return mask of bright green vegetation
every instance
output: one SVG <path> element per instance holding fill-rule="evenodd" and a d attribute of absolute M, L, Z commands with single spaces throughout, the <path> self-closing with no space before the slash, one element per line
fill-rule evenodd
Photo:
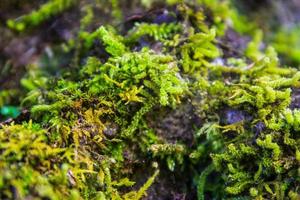
<path fill-rule="evenodd" d="M 124 35 L 116 28 L 109 26 L 102 26 L 92 32 L 84 30 L 95 13 L 87 6 L 75 44 L 71 40 L 67 49 L 75 54 L 71 68 L 54 77 L 46 76 L 40 68 L 33 68 L 20 82 L 29 91 L 20 105 L 30 111 L 30 119 L 1 125 L 0 134 L 0 198 L 17 199 L 33 198 L 38 199 L 141 199 L 151 194 L 146 191 L 154 185 L 161 170 L 168 170 L 174 173 L 191 172 L 190 182 L 193 182 L 189 191 L 196 190 L 197 199 L 208 199 L 208 195 L 213 199 L 291 199 L 295 200 L 300 198 L 300 109 L 292 106 L 292 90 L 300 87 L 300 73 L 298 69 L 289 67 L 281 67 L 276 51 L 271 45 L 261 49 L 262 35 L 260 31 L 253 31 L 255 26 L 244 27 L 236 10 L 232 9 L 227 1 L 199 1 L 200 9 L 195 9 L 196 6 L 170 1 L 175 4 L 181 19 L 159 24 L 148 22 L 135 23 Z M 166 128 L 164 135 L 158 134 L 156 128 L 150 125 L 155 121 L 152 116 L 158 117 L 171 110 L 179 110 L 186 105 L 190 106 L 201 122 L 188 127 L 193 139 L 192 145 L 184 141 L 185 133 L 175 142 L 168 141 L 165 136 L 175 134 Z M 50 1 L 38 10 L 21 18 L 20 22 L 8 21 L 9 28 L 25 31 L 27 27 L 37 26 L 49 17 L 65 10 L 74 1 Z M 252 39 L 239 57 L 227 57 L 227 49 L 220 44 L 220 38 L 225 37 L 227 28 L 233 28 L 236 32 L 254 35 Z M 136 162 L 139 167 L 143 167 L 151 174 L 138 186 L 133 179 Z M 86 56 L 95 46 L 96 40 L 101 43 L 104 52 L 99 56 Z M 0 94 L 1 106 L 10 101 L 9 95 L 4 92 Z M 69 2 L 55 10 L 51 7 L 62 2 Z M 205 18 L 205 9 L 212 13 L 212 19 Z M 232 27 L 224 22 L 230 19 L 234 22 Z M 119 20 L 119 9 L 114 12 Z M 118 9 L 115 0 L 113 8 Z"/>
<path fill-rule="evenodd" d="M 273 46 L 274 46 L 279 53 L 283 55 L 286 60 L 291 63 L 298 64 L 300 63 L 300 58 L 299 60 L 300 54 L 300 49 L 299 47 L 300 41 L 298 36 L 300 31 L 299 25 L 296 26 L 291 29 L 281 29 L 271 38 Z"/>
<path fill-rule="evenodd" d="M 41 6 L 38 10 L 34 11 L 27 15 L 21 16 L 23 17 L 16 19 L 18 20 L 9 20 L 7 23 L 8 27 L 17 31 L 23 31 L 27 28 L 31 27 L 36 26 L 56 15 L 63 12 L 65 10 L 69 8 L 76 3 L 77 3 L 77 0 L 51 0 L 48 2 Z"/>

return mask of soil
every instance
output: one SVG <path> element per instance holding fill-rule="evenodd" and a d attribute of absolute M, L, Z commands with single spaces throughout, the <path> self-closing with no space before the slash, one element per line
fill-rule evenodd
<path fill-rule="evenodd" d="M 174 110 L 170 108 L 162 112 L 156 111 L 151 113 L 160 113 L 160 116 L 150 116 L 152 115 L 147 116 L 149 123 L 148 125 L 165 141 L 173 144 L 178 143 L 182 143 L 188 146 L 192 146 L 195 141 L 194 134 L 195 130 L 200 127 L 201 123 L 201 119 L 195 114 L 195 109 L 190 103 L 181 104 L 181 105 L 178 109 Z"/>

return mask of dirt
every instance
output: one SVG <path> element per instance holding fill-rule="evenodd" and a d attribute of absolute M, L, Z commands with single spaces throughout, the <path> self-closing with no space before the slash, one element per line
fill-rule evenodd
<path fill-rule="evenodd" d="M 194 170 L 182 170 L 178 169 L 173 172 L 167 170 L 167 166 L 163 163 L 159 163 L 160 168 L 160 172 L 154 183 L 150 187 L 147 191 L 147 196 L 144 197 L 143 200 L 192 200 L 196 199 L 196 188 L 192 184 L 191 180 L 193 180 L 192 171 Z M 133 178 L 136 182 L 136 190 L 147 181 L 147 179 L 153 175 L 153 171 L 149 170 L 151 163 L 145 163 L 145 166 L 137 167 L 134 171 L 134 176 Z"/>
<path fill-rule="evenodd" d="M 231 57 L 240 58 L 243 54 L 244 56 L 244 52 L 247 47 L 248 44 L 251 40 L 251 38 L 246 36 L 242 36 L 231 28 L 230 28 L 226 30 L 225 35 L 218 40 L 218 44 L 219 46 L 223 51 L 223 58 L 233 58 Z"/>
<path fill-rule="evenodd" d="M 169 143 L 175 144 L 176 143 L 182 143 L 192 147 L 195 141 L 194 134 L 195 130 L 201 126 L 201 120 L 196 114 L 195 108 L 189 103 L 185 103 L 176 110 L 169 108 L 161 112 L 157 112 L 155 111 L 151 113 L 160 113 L 160 116 L 150 116 L 152 115 L 147 116 L 149 123 L 148 125 L 164 140 Z"/>
<path fill-rule="evenodd" d="M 290 107 L 292 110 L 297 109 L 299 109 L 300 107 L 300 88 L 293 88 L 292 91 Z"/>

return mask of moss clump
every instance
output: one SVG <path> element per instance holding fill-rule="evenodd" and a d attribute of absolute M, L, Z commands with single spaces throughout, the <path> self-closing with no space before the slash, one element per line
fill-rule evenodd
<path fill-rule="evenodd" d="M 22 115 L 12 123 L 3 124 L 0 130 L 0 158 L 1 162 L 0 185 L 1 197 L 15 199 L 31 198 L 44 199 L 133 199 L 166 197 L 173 198 L 183 195 L 190 199 L 252 199 L 284 199 L 287 195 L 292 199 L 299 198 L 299 156 L 300 142 L 298 132 L 300 124 L 299 109 L 293 103 L 293 93 L 299 86 L 300 73 L 294 68 L 281 67 L 276 51 L 270 46 L 262 49 L 262 35 L 260 31 L 255 31 L 253 40 L 237 51 L 245 51 L 238 57 L 230 57 L 226 52 L 229 47 L 221 43 L 226 39 L 227 30 L 242 33 L 254 33 L 240 23 L 236 10 L 226 1 L 200 1 L 196 4 L 170 2 L 173 6 L 166 7 L 161 11 L 136 18 L 129 19 L 125 22 L 132 25 L 117 28 L 102 26 L 93 31 L 85 30 L 94 17 L 92 6 L 86 2 L 84 10 L 87 14 L 81 21 L 77 37 L 64 45 L 64 49 L 73 55 L 73 61 L 68 69 L 54 77 L 46 76 L 37 69 L 35 75 L 28 75 L 21 81 L 29 91 L 21 105 L 30 111 L 30 118 L 23 119 Z M 160 172 L 184 179 L 174 181 L 183 183 L 179 189 L 170 187 L 172 191 L 165 195 L 165 189 L 172 178 L 159 175 Z M 113 1 L 114 16 L 120 19 L 118 1 Z M 235 25 L 225 24 L 228 19 L 234 20 Z M 155 181 L 157 178 L 164 186 L 160 187 Z M 32 19 L 28 18 L 26 24 L 30 24 Z M 39 17 L 40 23 L 45 17 Z"/>

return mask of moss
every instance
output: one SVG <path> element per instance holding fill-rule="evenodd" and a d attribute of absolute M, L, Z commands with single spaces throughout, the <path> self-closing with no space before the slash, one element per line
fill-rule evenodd
<path fill-rule="evenodd" d="M 16 199 L 32 198 L 43 199 L 130 199 L 152 198 L 146 191 L 154 187 L 160 171 L 179 177 L 183 174 L 187 176 L 180 191 L 191 199 L 252 199 L 283 199 L 286 195 L 295 200 L 299 195 L 299 142 L 300 110 L 290 107 L 294 88 L 298 88 L 300 76 L 298 70 L 294 68 L 282 67 L 274 47 L 262 45 L 263 34 L 253 26 L 245 26 L 246 20 L 238 14 L 229 1 L 200 1 L 196 4 L 189 2 L 187 4 L 170 1 L 171 6 L 165 8 L 159 18 L 142 16 L 127 30 L 107 25 L 101 26 L 93 31 L 87 30 L 95 15 L 92 4 L 84 2 L 86 14 L 81 20 L 77 36 L 63 46 L 74 56 L 70 67 L 54 76 L 50 76 L 40 68 L 32 68 L 21 81 L 28 93 L 22 102 L 21 108 L 30 110 L 30 117 L 26 119 L 20 118 L 11 123 L 2 123 L 0 131 L 0 193 L 1 198 Z M 50 1 L 34 12 L 21 18 L 20 22 L 8 21 L 10 28 L 22 27 L 19 31 L 37 25 L 68 8 L 72 3 L 61 6 L 56 10 L 52 7 L 61 1 Z M 241 34 L 253 34 L 253 39 L 247 45 L 246 51 L 237 57 L 229 57 L 221 43 L 225 32 L 230 29 Z M 117 23 L 121 18 L 121 1 L 113 1 L 111 5 Z M 146 181 L 141 181 L 135 174 L 141 166 L 148 176 Z M 10 101 L 10 94 L 2 92 L 0 105 Z M 166 191 L 163 195 L 171 198 L 177 191 Z M 158 179 L 170 181 L 170 177 L 161 177 Z M 94 55 L 90 53 L 96 49 L 101 51 Z M 161 19 L 171 16 L 172 20 Z M 231 19 L 233 24 L 225 22 Z M 145 166 L 153 163 L 153 167 Z"/>
<path fill-rule="evenodd" d="M 283 59 L 285 62 L 296 65 L 299 63 L 299 56 L 300 52 L 299 47 L 299 41 L 297 36 L 299 31 L 299 25 L 298 25 L 289 30 L 284 28 L 280 28 L 270 39 L 272 44 L 280 54 L 284 56 Z"/>
<path fill-rule="evenodd" d="M 15 20 L 8 20 L 7 23 L 8 27 L 14 30 L 21 32 L 25 30 L 30 27 L 36 26 L 47 20 L 52 17 L 64 11 L 69 8 L 76 3 L 76 0 L 69 0 L 65 1 L 59 0 L 51 0 L 51 1 L 47 3 L 42 5 L 38 10 L 34 11 L 33 11 L 29 14 L 23 16 Z"/>

